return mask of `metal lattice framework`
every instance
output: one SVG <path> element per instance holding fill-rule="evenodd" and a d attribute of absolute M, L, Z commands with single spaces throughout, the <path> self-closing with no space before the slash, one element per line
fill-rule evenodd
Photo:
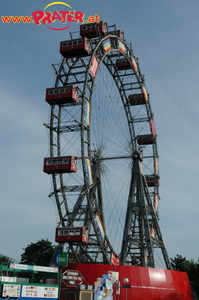
<path fill-rule="evenodd" d="M 153 115 L 150 104 L 149 95 L 146 90 L 145 81 L 140 69 L 138 60 L 134 55 L 131 46 L 117 36 L 116 31 L 112 31 L 105 36 L 90 39 L 91 54 L 86 57 L 64 58 L 59 65 L 53 65 L 56 74 L 55 87 L 74 85 L 78 87 L 79 101 L 73 104 L 52 105 L 49 123 L 44 124 L 50 131 L 50 157 L 56 157 L 68 155 L 76 155 L 78 162 L 78 172 L 74 174 L 52 174 L 53 189 L 49 196 L 56 202 L 59 218 L 58 226 L 69 227 L 87 226 L 89 230 L 89 243 L 67 243 L 67 251 L 74 254 L 78 262 L 111 263 L 112 253 L 120 258 L 121 264 L 146 266 L 155 267 L 154 251 L 160 251 L 167 269 L 171 267 L 158 222 L 159 178 L 158 165 L 157 139 L 155 135 L 151 143 L 138 143 L 138 137 L 149 136 L 152 130 Z M 141 105 L 131 105 L 128 97 L 133 94 L 145 94 L 147 101 Z M 116 68 L 116 61 L 123 57 L 132 67 L 124 70 Z M 95 75 L 91 71 L 93 61 L 97 62 L 97 69 Z M 101 233 L 96 221 L 98 217 L 101 223 Z M 153 183 L 149 184 L 151 178 Z"/>

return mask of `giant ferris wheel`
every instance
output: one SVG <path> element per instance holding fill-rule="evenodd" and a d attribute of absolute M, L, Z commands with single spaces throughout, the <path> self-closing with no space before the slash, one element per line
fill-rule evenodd
<path fill-rule="evenodd" d="M 44 160 L 44 172 L 50 174 L 52 181 L 52 190 L 49 196 L 56 204 L 58 212 L 58 223 L 56 231 L 56 240 L 63 250 L 73 254 L 77 262 L 111 264 L 114 260 L 123 265 L 131 265 L 155 267 L 157 258 L 170 270 L 171 266 L 158 221 L 159 181 L 157 139 L 154 122 L 154 118 L 150 103 L 150 97 L 147 91 L 144 77 L 141 72 L 138 59 L 134 55 L 131 45 L 126 42 L 122 31 L 101 21 L 100 23 L 86 24 L 81 25 L 78 36 L 71 34 L 69 40 L 60 43 L 61 63 L 53 66 L 56 73 L 55 86 L 46 90 L 46 100 L 51 107 L 49 121 L 44 124 L 49 132 L 49 154 Z"/>

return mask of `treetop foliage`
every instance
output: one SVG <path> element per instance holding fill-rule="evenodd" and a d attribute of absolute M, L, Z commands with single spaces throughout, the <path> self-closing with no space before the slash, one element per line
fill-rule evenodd
<path fill-rule="evenodd" d="M 41 239 L 41 240 L 35 243 L 32 243 L 25 248 L 23 248 L 24 252 L 21 256 L 21 260 L 20 263 L 25 264 L 43 266 L 49 266 L 49 264 L 54 254 L 55 248 L 55 246 L 47 239 L 48 240 Z"/>

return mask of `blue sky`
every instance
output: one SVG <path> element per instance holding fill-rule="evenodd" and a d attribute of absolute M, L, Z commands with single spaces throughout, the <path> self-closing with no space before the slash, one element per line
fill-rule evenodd
<path fill-rule="evenodd" d="M 160 225 L 170 258 L 180 254 L 188 259 L 199 259 L 199 207 L 198 196 L 199 170 L 198 172 L 199 130 L 198 116 L 199 112 L 198 96 L 199 92 L 199 17 L 199 2 L 195 0 L 157 1 L 159 0 L 107 1 L 76 0 L 67 2 L 74 10 L 84 12 L 86 17 L 97 14 L 110 25 L 116 24 L 118 29 L 124 30 L 126 40 L 133 45 L 134 54 L 139 57 L 140 67 L 145 76 L 147 89 L 149 93 L 158 136 L 158 145 L 161 182 L 160 191 L 161 200 L 159 209 Z M 48 197 L 51 187 L 49 176 L 43 173 L 43 158 L 48 154 L 48 136 L 43 124 L 49 116 L 49 107 L 44 100 L 46 88 L 53 86 L 55 77 L 51 63 L 60 63 L 59 42 L 69 39 L 69 31 L 78 31 L 80 25 L 72 24 L 70 30 L 60 31 L 49 30 L 45 25 L 37 26 L 33 24 L 3 24 L 0 20 L 0 30 L 1 50 L 0 61 L 1 65 L 0 84 L 1 107 L 0 111 L 1 139 L 0 149 L 1 163 L 0 200 L 1 206 L 0 229 L 1 242 L 0 247 L 0 253 L 19 260 L 24 248 L 29 244 L 43 238 L 54 242 L 54 231 L 58 221 L 56 208 L 53 202 Z M 1 16 L 30 16 L 32 11 L 41 10 L 51 1 L 45 0 L 35 1 L 16 0 L 6 0 L 1 3 Z"/>

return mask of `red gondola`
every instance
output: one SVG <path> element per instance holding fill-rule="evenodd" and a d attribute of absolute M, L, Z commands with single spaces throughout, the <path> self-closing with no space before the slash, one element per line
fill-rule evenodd
<path fill-rule="evenodd" d="M 141 145 L 154 144 L 155 142 L 156 134 L 154 122 L 153 120 L 150 120 L 150 124 L 151 134 L 141 135 L 137 136 L 137 141 L 139 145 Z"/>
<path fill-rule="evenodd" d="M 124 40 L 124 31 L 118 30 L 114 31 L 111 31 L 107 33 L 111 35 L 117 35 L 123 42 Z"/>
<path fill-rule="evenodd" d="M 46 102 L 50 104 L 51 105 L 56 105 L 68 103 L 73 103 L 78 102 L 78 88 L 75 86 L 69 86 L 65 87 L 51 88 L 46 89 Z"/>
<path fill-rule="evenodd" d="M 60 157 L 44 158 L 44 162 L 43 171 L 48 174 L 61 173 L 70 173 L 77 172 L 77 160 L 75 156 L 68 156 L 66 157 Z"/>
<path fill-rule="evenodd" d="M 106 35 L 107 33 L 107 23 L 101 21 L 98 23 L 91 23 L 80 25 L 80 36 L 82 37 L 93 38 L 98 37 L 102 37 Z"/>
<path fill-rule="evenodd" d="M 64 228 L 56 228 L 55 239 L 56 242 L 83 242 L 88 243 L 88 228 L 86 227 L 82 227 L 66 228 L 62 227 Z"/>
<path fill-rule="evenodd" d="M 145 97 L 143 93 L 138 93 L 140 94 L 133 94 L 129 95 L 128 100 L 131 106 L 132 105 L 141 105 L 146 103 L 147 102 Z"/>
<path fill-rule="evenodd" d="M 84 38 L 72 40 L 64 41 L 60 43 L 60 52 L 63 57 L 67 58 L 76 57 L 82 57 L 90 55 L 90 44 L 87 38 L 86 37 Z"/>
<path fill-rule="evenodd" d="M 155 138 L 152 134 L 149 134 L 145 135 L 141 135 L 137 136 L 137 141 L 139 145 L 141 145 L 154 144 L 155 142 Z"/>
<path fill-rule="evenodd" d="M 151 175 L 146 175 L 147 186 L 148 185 L 150 187 L 159 186 L 159 181 L 160 177 L 158 175 L 154 175 L 155 174 Z"/>
<path fill-rule="evenodd" d="M 116 62 L 116 68 L 119 70 L 123 70 L 132 68 L 132 65 L 127 59 L 123 58 L 121 59 L 117 59 Z"/>

